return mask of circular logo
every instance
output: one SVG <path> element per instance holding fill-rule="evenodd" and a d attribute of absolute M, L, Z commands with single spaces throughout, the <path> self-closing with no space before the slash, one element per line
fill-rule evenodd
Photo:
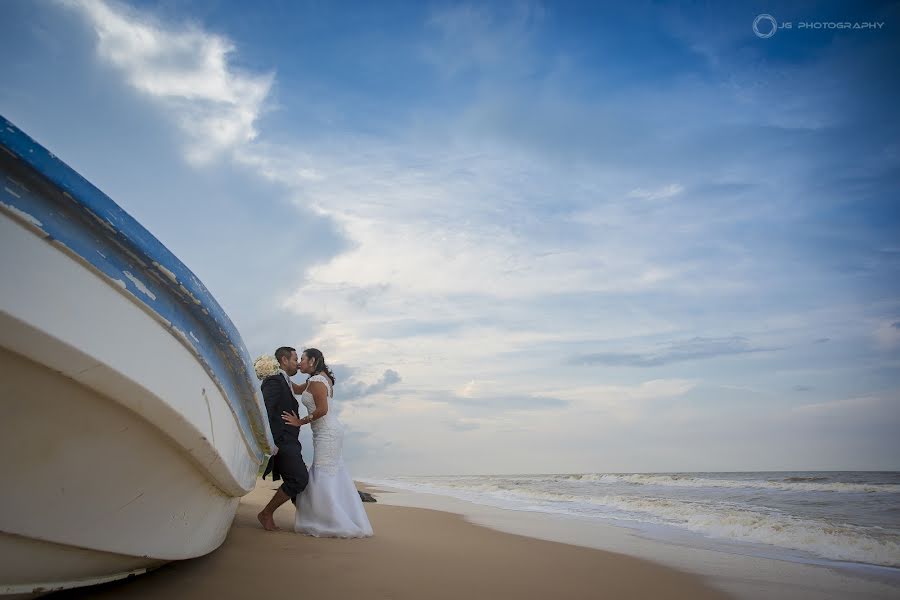
<path fill-rule="evenodd" d="M 777 32 L 778 26 L 776 19 L 772 16 L 768 14 L 759 14 L 754 20 L 752 26 L 753 31 L 758 37 L 763 39 L 772 37 Z M 771 26 L 766 25 L 767 21 Z"/>

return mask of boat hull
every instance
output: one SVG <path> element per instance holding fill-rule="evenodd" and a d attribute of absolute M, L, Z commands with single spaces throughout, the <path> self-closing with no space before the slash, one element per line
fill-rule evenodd
<path fill-rule="evenodd" d="M 241 497 L 252 489 L 264 454 L 271 449 L 271 437 L 260 436 L 258 401 L 251 395 L 241 407 L 234 399 L 237 376 L 246 377 L 245 360 L 210 362 L 212 340 L 224 340 L 236 356 L 242 357 L 224 327 L 212 332 L 195 315 L 210 313 L 200 300 L 186 308 L 163 294 L 167 291 L 136 264 L 116 278 L 47 230 L 46 215 L 25 210 L 47 196 L 39 181 L 17 172 L 3 182 L 0 203 L 0 442 L 0 482 L 0 594 L 27 595 L 108 581 L 142 573 L 172 560 L 188 559 L 210 553 L 224 541 Z M 91 229 L 83 237 L 96 240 L 95 250 L 105 261 L 114 249 Z M 150 264 L 153 257 L 126 257 L 130 260 Z"/>

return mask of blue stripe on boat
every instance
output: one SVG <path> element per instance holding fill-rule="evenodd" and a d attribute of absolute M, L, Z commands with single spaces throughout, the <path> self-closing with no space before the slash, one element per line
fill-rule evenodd
<path fill-rule="evenodd" d="M 4 176 L 0 186 L 0 201 L 21 218 L 63 245 L 88 265 L 131 293 L 134 299 L 145 306 L 167 324 L 170 330 L 196 357 L 223 392 L 243 433 L 259 462 L 273 447 L 249 354 L 235 326 L 202 282 L 155 237 L 111 199 L 67 165 L 0 115 L 0 147 L 8 156 L 2 160 Z M 18 161 L 8 161 L 9 154 Z"/>

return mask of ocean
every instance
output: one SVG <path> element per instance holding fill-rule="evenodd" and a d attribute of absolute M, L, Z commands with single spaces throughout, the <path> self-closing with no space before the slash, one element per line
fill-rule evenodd
<path fill-rule="evenodd" d="M 747 555 L 818 564 L 866 565 L 900 570 L 900 472 L 813 472 L 595 473 L 569 474 L 365 478 L 365 482 L 416 492 L 437 494 L 506 509 L 532 511 L 590 519 L 630 528 L 650 538 Z"/>

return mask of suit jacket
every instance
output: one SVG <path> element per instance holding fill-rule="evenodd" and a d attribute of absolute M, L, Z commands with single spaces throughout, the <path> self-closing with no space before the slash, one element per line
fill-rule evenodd
<path fill-rule="evenodd" d="M 282 412 L 291 412 L 298 413 L 299 404 L 284 376 L 279 373 L 268 377 L 261 383 L 261 388 L 268 415 L 269 424 L 274 442 L 280 449 L 283 445 L 292 444 L 299 444 L 298 439 L 300 428 L 286 423 L 281 418 Z"/>

